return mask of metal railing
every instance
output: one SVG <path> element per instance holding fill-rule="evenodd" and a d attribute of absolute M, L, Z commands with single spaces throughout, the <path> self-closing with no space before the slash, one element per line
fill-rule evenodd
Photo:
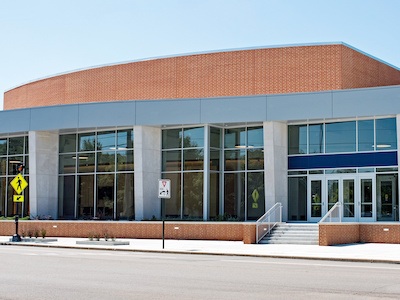
<path fill-rule="evenodd" d="M 256 243 L 257 243 L 266 235 L 271 231 L 276 224 L 282 222 L 282 204 L 278 202 L 273 206 L 262 216 L 256 221 Z"/>
<path fill-rule="evenodd" d="M 340 202 L 336 202 L 335 204 L 326 214 L 319 222 L 319 223 L 338 222 L 342 222 L 342 213 L 341 206 L 342 206 Z"/>

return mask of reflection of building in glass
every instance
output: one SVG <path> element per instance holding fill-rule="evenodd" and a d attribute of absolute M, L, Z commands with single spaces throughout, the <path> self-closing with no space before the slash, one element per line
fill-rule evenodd
<path fill-rule="evenodd" d="M 398 200 L 398 163 L 400 73 L 399 69 L 343 43 L 245 49 L 151 59 L 91 68 L 58 75 L 24 84 L 6 92 L 0 132 L 0 216 L 13 216 L 16 207 L 12 201 L 13 191 L 9 184 L 16 174 L 16 165 L 25 164 L 24 176 L 30 187 L 24 190 L 23 215 L 48 216 L 58 219 L 89 219 L 138 220 L 158 218 L 163 214 L 170 219 L 199 220 L 256 220 L 278 201 L 283 204 L 284 221 L 318 222 L 338 201 L 345 221 L 393 221 L 399 219 Z M 171 179 L 171 199 L 166 199 L 163 213 L 157 191 L 159 178 Z M 7 122 L 18 118 L 20 123 Z"/>

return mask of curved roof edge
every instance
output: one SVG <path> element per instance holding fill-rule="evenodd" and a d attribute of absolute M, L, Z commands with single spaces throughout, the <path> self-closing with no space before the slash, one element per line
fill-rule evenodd
<path fill-rule="evenodd" d="M 356 48 L 344 42 L 316 42 L 314 43 L 283 44 L 278 45 L 260 46 L 249 47 L 239 48 L 232 48 L 226 49 L 214 50 L 195 52 L 176 54 L 161 56 L 151 57 L 133 60 L 111 63 L 103 64 L 80 68 L 68 71 L 53 74 L 48 76 L 42 77 L 37 78 L 17 85 L 5 90 L 4 93 L 14 89 L 34 82 L 43 80 L 55 77 L 69 74 L 77 72 L 100 68 L 113 66 L 145 61 L 162 59 L 178 57 L 198 55 L 217 53 L 228 52 L 243 51 L 263 49 L 287 48 L 294 47 L 322 46 L 329 45 L 342 45 L 354 50 L 362 54 L 380 62 L 400 71 L 400 68 L 395 66 L 380 59 Z"/>

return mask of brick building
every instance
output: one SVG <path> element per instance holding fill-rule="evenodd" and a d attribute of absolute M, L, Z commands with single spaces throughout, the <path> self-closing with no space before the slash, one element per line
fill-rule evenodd
<path fill-rule="evenodd" d="M 9 182 L 15 175 L 15 167 L 22 162 L 26 167 L 24 175 L 30 186 L 25 191 L 24 214 L 34 216 L 48 215 L 55 219 L 88 219 L 139 220 L 158 218 L 162 215 L 158 189 L 158 179 L 171 179 L 171 199 L 166 200 L 164 214 L 171 219 L 200 220 L 228 219 L 243 220 L 256 220 L 277 202 L 282 203 L 284 221 L 318 222 L 336 202 L 341 203 L 340 212 L 346 222 L 399 221 L 398 198 L 398 150 L 400 110 L 400 73 L 399 69 L 343 43 L 328 43 L 233 50 L 158 58 L 107 65 L 69 72 L 29 82 L 5 92 L 0 128 L 0 216 L 12 216 L 16 211 Z"/>

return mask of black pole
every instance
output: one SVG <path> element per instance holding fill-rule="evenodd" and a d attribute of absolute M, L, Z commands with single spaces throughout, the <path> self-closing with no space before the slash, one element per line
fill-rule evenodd
<path fill-rule="evenodd" d="M 165 199 L 163 198 L 161 199 L 162 213 L 161 211 L 162 215 L 162 249 L 164 249 L 165 239 L 165 222 L 164 209 L 165 201 L 164 203 Z"/>
<path fill-rule="evenodd" d="M 19 211 L 19 204 L 18 202 L 14 203 L 16 204 L 16 208 L 15 223 L 16 232 L 13 236 L 12 238 L 12 242 L 21 242 L 21 238 L 19 234 L 18 233 L 18 227 Z"/>

